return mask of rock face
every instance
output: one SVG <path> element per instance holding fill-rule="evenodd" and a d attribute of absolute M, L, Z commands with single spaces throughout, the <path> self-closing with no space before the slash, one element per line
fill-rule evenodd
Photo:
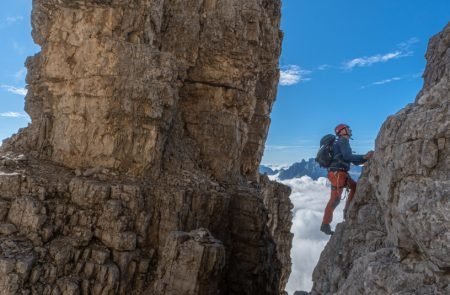
<path fill-rule="evenodd" d="M 269 116 L 276 93 L 281 38 L 280 25 L 280 1 L 252 0 L 187 0 L 108 0 L 33 0 L 33 38 L 42 48 L 41 52 L 27 60 L 29 90 L 26 99 L 26 109 L 33 123 L 2 144 L 0 155 L 0 287 L 3 294 L 277 294 L 283 292 L 290 271 L 291 219 L 289 189 L 259 176 L 258 169 L 270 121 Z"/>
<path fill-rule="evenodd" d="M 375 156 L 362 176 L 353 204 L 349 210 L 349 220 L 340 225 L 323 252 L 313 275 L 314 284 L 312 294 L 450 294 L 450 176 L 449 172 L 450 158 L 450 23 L 442 32 L 431 39 L 426 56 L 428 62 L 424 75 L 424 87 L 414 102 L 396 114 L 388 118 L 384 124 L 376 141 Z"/>

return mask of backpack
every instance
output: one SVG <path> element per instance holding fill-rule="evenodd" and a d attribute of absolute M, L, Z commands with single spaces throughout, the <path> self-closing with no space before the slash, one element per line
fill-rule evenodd
<path fill-rule="evenodd" d="M 315 161 L 321 166 L 319 167 L 327 168 L 329 167 L 332 161 L 333 157 L 333 145 L 336 139 L 336 136 L 332 134 L 326 134 L 320 141 L 320 148 L 315 159 Z"/>

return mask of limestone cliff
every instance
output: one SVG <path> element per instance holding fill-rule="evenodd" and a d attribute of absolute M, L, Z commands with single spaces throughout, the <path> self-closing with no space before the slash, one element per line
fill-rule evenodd
<path fill-rule="evenodd" d="M 450 23 L 442 32 L 431 39 L 426 56 L 428 62 L 424 75 L 424 87 L 414 102 L 396 114 L 388 118 L 382 127 L 376 141 L 375 157 L 371 160 L 360 181 L 353 204 L 349 210 L 349 220 L 339 225 L 322 254 L 313 274 L 314 285 L 311 294 L 450 294 L 450 179 L 449 175 L 450 157 Z"/>
<path fill-rule="evenodd" d="M 291 219 L 289 189 L 259 176 L 258 169 L 270 121 L 269 116 L 276 93 L 281 40 L 279 0 L 126 0 L 33 0 L 33 37 L 42 52 L 28 59 L 26 110 L 31 115 L 32 123 L 3 144 L 0 156 L 0 285 L 3 294 L 278 294 L 283 292 L 290 271 Z"/>

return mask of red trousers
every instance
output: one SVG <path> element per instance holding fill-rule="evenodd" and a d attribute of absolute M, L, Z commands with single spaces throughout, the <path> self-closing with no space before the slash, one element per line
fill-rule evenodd
<path fill-rule="evenodd" d="M 341 195 L 345 187 L 348 187 L 350 190 L 345 206 L 345 211 L 349 206 L 355 193 L 356 187 L 356 183 L 350 176 L 347 172 L 343 171 L 338 171 L 334 172 L 330 171 L 328 174 L 328 178 L 331 183 L 331 192 L 329 201 L 325 209 L 323 220 L 323 224 L 330 224 L 333 218 L 333 212 L 335 208 L 339 205 L 341 199 Z"/>

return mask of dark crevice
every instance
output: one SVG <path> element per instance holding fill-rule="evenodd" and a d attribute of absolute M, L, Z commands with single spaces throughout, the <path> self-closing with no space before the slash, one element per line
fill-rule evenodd
<path fill-rule="evenodd" d="M 223 84 L 215 82 L 203 81 L 196 81 L 188 79 L 183 81 L 186 83 L 191 84 L 201 84 L 206 85 L 212 87 L 218 87 L 223 88 L 229 90 L 235 90 L 241 92 L 245 92 L 245 90 L 228 85 Z"/>

